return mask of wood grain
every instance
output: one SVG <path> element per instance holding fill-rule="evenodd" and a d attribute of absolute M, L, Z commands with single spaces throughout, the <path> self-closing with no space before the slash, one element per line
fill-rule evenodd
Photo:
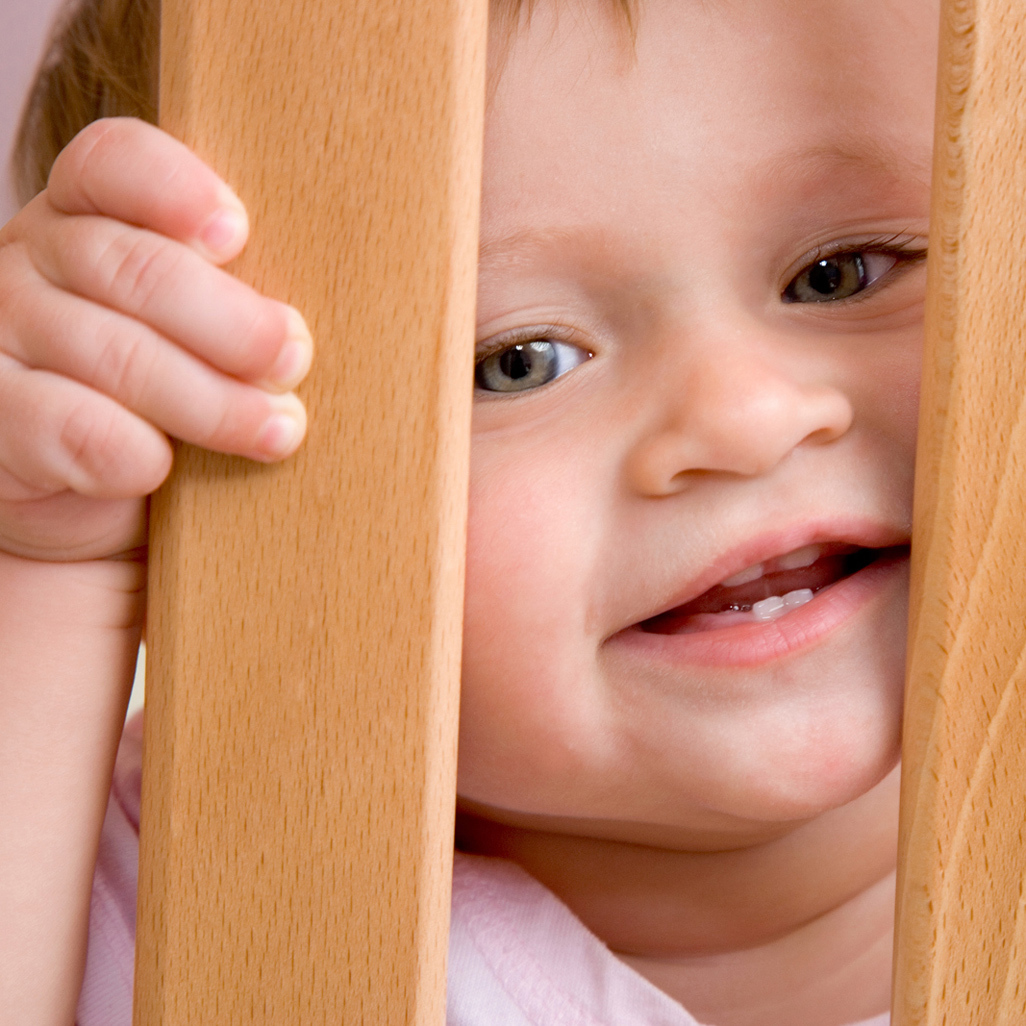
<path fill-rule="evenodd" d="M 319 348 L 314 372 L 300 391 L 310 413 L 310 438 L 298 456 L 274 469 L 184 448 L 177 452 L 174 477 L 153 503 L 152 566 L 135 1024 L 438 1024 L 444 1020 L 444 967 L 451 872 L 456 735 L 486 21 L 485 0 L 164 0 L 161 119 L 232 183 L 252 213 L 253 237 L 235 272 L 306 313 Z"/>
<path fill-rule="evenodd" d="M 944 0 L 927 309 L 927 335 L 915 504 L 911 641 L 905 730 L 893 1026 L 972 1024 L 1007 1026 L 1026 1022 L 1026 910 L 1024 906 L 1026 793 L 1026 374 L 1026 5 L 1005 0 Z"/>

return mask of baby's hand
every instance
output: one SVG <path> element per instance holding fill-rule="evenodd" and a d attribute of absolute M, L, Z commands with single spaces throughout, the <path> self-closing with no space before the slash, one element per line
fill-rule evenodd
<path fill-rule="evenodd" d="M 247 237 L 247 219 L 240 202 L 210 169 L 173 138 L 142 122 L 118 119 L 97 122 L 81 132 L 56 161 L 46 190 L 0 231 L 0 551 L 47 560 L 98 558 L 128 551 L 144 542 L 144 500 L 168 475 L 172 458 L 168 435 L 214 450 L 271 462 L 294 452 L 306 430 L 303 406 L 289 391 L 306 375 L 313 348 L 302 318 L 290 307 L 262 296 L 217 267 L 238 255 Z"/>

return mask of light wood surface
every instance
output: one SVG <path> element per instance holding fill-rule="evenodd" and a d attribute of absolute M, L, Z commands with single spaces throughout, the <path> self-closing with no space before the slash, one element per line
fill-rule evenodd
<path fill-rule="evenodd" d="M 929 273 L 927 334 L 915 507 L 911 641 L 904 749 L 894 1025 L 1007 1026 L 1026 1023 L 1026 845 L 1026 300 L 1026 4 L 1009 0 L 944 0 Z"/>
<path fill-rule="evenodd" d="M 154 502 L 135 1026 L 163 1024 L 440 1024 L 444 1017 L 444 965 L 451 873 L 454 783 L 486 18 L 485 0 L 163 0 L 162 124 L 192 146 L 233 184 L 250 209 L 254 238 L 235 271 L 307 313 L 319 349 L 314 372 L 300 391 L 310 412 L 310 438 L 299 455 L 278 469 L 180 449 L 172 482 Z"/>

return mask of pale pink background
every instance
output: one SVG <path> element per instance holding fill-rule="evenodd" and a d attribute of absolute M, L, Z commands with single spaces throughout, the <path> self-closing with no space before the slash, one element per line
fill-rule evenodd
<path fill-rule="evenodd" d="M 8 170 L 10 145 L 26 91 L 39 58 L 47 29 L 62 0 L 0 0 L 0 163 L 0 224 L 6 222 L 15 211 Z"/>

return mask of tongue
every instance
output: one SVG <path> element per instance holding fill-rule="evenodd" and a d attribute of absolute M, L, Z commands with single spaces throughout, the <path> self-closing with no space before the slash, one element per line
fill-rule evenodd
<path fill-rule="evenodd" d="M 809 566 L 768 573 L 754 581 L 733 587 L 715 586 L 690 602 L 652 618 L 643 625 L 646 629 L 655 630 L 692 615 L 748 609 L 755 603 L 771 596 L 782 596 L 798 589 L 810 589 L 814 592 L 863 568 L 879 553 L 874 550 L 860 549 L 853 553 L 838 553 L 825 555 Z"/>

